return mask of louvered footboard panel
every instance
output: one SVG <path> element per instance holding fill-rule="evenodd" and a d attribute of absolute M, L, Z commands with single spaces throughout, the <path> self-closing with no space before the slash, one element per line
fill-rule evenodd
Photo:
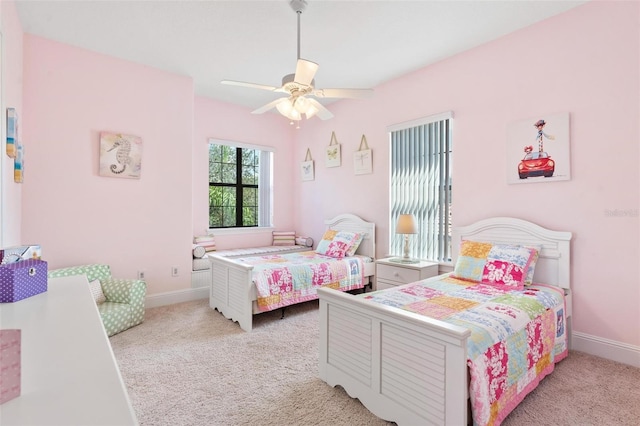
<path fill-rule="evenodd" d="M 328 322 L 329 337 L 327 357 L 328 364 L 333 365 L 367 386 L 371 386 L 372 374 L 372 343 L 371 339 L 372 329 L 371 319 L 353 312 L 347 311 L 338 307 L 331 306 Z"/>
<path fill-rule="evenodd" d="M 210 298 L 219 302 L 225 301 L 225 305 L 226 304 L 228 292 L 227 271 L 226 269 L 218 268 L 214 268 L 212 271 L 212 284 L 210 290 Z"/>
<path fill-rule="evenodd" d="M 219 311 L 227 318 L 238 322 L 241 328 L 246 331 L 251 331 L 252 327 L 252 284 L 250 280 L 252 269 L 237 265 L 231 260 L 213 256 L 212 259 L 212 276 L 210 290 L 210 307 Z"/>
<path fill-rule="evenodd" d="M 320 345 L 319 370 L 320 378 L 332 386 L 341 385 L 351 397 L 357 398 L 372 412 L 383 419 L 396 422 L 399 426 L 428 425 L 465 425 L 467 421 L 467 391 L 466 340 L 470 334 L 469 330 L 451 325 L 423 316 L 367 301 L 366 299 L 330 289 L 320 288 L 318 292 L 320 296 Z"/>
<path fill-rule="evenodd" d="M 248 292 L 246 284 L 247 280 L 247 272 L 233 269 L 229 269 L 228 276 L 228 305 L 235 311 L 242 312 L 246 311 L 247 307 Z"/>
<path fill-rule="evenodd" d="M 445 424 L 445 346 L 440 342 L 433 341 L 415 333 L 387 324 L 381 324 L 381 380 L 380 393 L 385 396 L 419 415 L 433 424 Z"/>

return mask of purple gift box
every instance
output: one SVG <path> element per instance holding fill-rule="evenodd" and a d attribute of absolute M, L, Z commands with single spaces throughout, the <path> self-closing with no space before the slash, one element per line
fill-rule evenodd
<path fill-rule="evenodd" d="M 42 260 L 31 259 L 9 264 L 0 265 L 0 303 L 15 302 L 47 291 L 47 262 Z"/>
<path fill-rule="evenodd" d="M 19 396 L 21 392 L 21 330 L 17 329 L 0 330 L 0 404 L 8 401 Z"/>

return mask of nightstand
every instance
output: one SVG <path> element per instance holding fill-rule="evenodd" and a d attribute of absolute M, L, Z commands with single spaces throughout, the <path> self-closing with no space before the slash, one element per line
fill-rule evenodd
<path fill-rule="evenodd" d="M 438 275 L 439 268 L 439 264 L 435 262 L 421 261 L 417 263 L 400 263 L 391 261 L 392 257 L 376 261 L 376 288 L 373 290 L 381 290 L 413 282 L 418 281 Z"/>

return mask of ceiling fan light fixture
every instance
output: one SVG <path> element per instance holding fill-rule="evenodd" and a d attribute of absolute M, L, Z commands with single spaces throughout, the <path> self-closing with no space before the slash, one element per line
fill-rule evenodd
<path fill-rule="evenodd" d="M 304 96 L 300 96 L 298 97 L 297 97 L 293 104 L 295 110 L 302 114 L 306 113 L 310 105 L 310 103 Z"/>
<path fill-rule="evenodd" d="M 316 115 L 319 111 L 315 106 L 310 104 L 307 109 L 305 114 L 307 119 L 309 119 Z"/>
<path fill-rule="evenodd" d="M 294 107 L 294 105 L 290 98 L 285 100 L 286 101 L 281 102 L 276 105 L 277 110 L 284 116 L 291 120 L 296 121 L 301 120 L 301 114 Z"/>

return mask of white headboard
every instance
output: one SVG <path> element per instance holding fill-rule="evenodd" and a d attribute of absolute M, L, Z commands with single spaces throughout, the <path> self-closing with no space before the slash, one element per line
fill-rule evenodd
<path fill-rule="evenodd" d="M 478 221 L 470 225 L 454 228 L 452 234 L 452 257 L 454 266 L 459 252 L 460 241 L 469 240 L 484 242 L 503 243 L 525 245 L 538 245 L 542 247 L 536 267 L 533 282 L 544 283 L 561 287 L 565 289 L 570 289 L 570 241 L 572 237 L 572 232 L 553 231 L 524 220 L 507 217 L 496 217 Z"/>
<path fill-rule="evenodd" d="M 373 259 L 375 258 L 375 223 L 365 221 L 361 218 L 353 214 L 341 214 L 331 219 L 325 220 L 325 224 L 327 229 L 355 232 L 365 234 L 356 254 L 367 256 Z"/>

